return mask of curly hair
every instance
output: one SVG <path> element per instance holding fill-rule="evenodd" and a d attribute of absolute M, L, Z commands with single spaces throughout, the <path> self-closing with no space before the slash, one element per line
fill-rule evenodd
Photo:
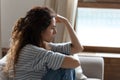
<path fill-rule="evenodd" d="M 37 46 L 39 46 L 37 47 L 44 46 L 43 43 L 42 37 L 41 36 L 41 32 L 42 32 L 47 29 L 47 28 L 51 23 L 51 19 L 56 16 L 55 12 L 47 7 L 42 7 L 36 6 L 38 7 L 35 7 L 31 9 L 27 12 L 26 16 L 22 18 L 19 18 L 15 25 L 13 27 L 12 35 L 11 37 L 10 48 L 7 55 L 7 62 L 4 68 L 5 72 L 8 73 L 10 72 L 8 71 L 12 69 L 13 71 L 14 69 L 14 75 L 15 73 L 15 66 L 17 62 L 19 57 L 20 51 L 26 44 L 32 44 Z"/>

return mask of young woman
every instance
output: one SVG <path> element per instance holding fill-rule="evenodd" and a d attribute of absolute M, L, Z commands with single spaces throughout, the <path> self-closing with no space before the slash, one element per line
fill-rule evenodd
<path fill-rule="evenodd" d="M 83 48 L 80 43 L 71 25 L 67 19 L 66 18 L 56 14 L 55 13 L 54 11 L 46 7 L 40 7 L 38 6 L 33 8 L 28 11 L 25 17 L 19 19 L 14 26 L 11 38 L 11 45 L 7 55 L 7 63 L 5 66 L 5 72 L 9 75 L 7 76 L 11 76 L 11 70 L 13 70 L 14 76 L 13 75 L 14 80 L 75 80 L 74 68 L 78 67 L 80 64 L 79 60 L 78 60 L 71 55 L 79 52 L 83 50 Z M 70 36 L 71 42 L 69 43 L 52 43 L 53 37 L 54 39 L 56 32 L 57 34 L 56 27 L 56 23 L 60 23 L 64 24 Z"/>

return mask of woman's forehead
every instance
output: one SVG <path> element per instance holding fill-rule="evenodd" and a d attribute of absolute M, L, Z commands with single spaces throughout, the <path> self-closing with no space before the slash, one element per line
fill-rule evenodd
<path fill-rule="evenodd" d="M 53 25 L 56 25 L 56 19 L 54 18 L 52 18 L 52 21 L 51 21 Z"/>

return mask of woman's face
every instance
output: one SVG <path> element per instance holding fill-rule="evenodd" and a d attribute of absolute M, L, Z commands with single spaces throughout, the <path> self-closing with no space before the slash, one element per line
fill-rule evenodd
<path fill-rule="evenodd" d="M 48 27 L 43 33 L 42 31 L 42 37 L 43 41 L 51 42 L 55 36 L 56 32 L 57 32 L 56 29 L 56 21 L 54 17 L 51 21 L 51 23 Z"/>

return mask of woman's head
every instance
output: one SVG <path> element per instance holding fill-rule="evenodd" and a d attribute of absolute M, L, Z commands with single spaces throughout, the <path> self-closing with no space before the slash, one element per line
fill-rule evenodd
<path fill-rule="evenodd" d="M 54 18 L 56 15 L 53 10 L 50 9 L 46 7 L 35 7 L 33 8 L 27 12 L 26 16 L 18 21 L 13 31 L 13 34 L 16 29 L 20 34 L 20 37 L 19 36 L 19 35 L 14 36 L 13 37 L 14 40 L 16 37 L 17 36 L 19 40 L 20 39 L 22 41 L 20 42 L 24 42 L 21 44 L 25 44 L 23 46 L 27 44 L 32 44 L 37 46 L 42 45 L 43 39 L 43 37 L 45 37 L 45 35 L 43 36 L 42 34 L 47 30 L 49 26 L 55 22 L 54 19 Z"/>

